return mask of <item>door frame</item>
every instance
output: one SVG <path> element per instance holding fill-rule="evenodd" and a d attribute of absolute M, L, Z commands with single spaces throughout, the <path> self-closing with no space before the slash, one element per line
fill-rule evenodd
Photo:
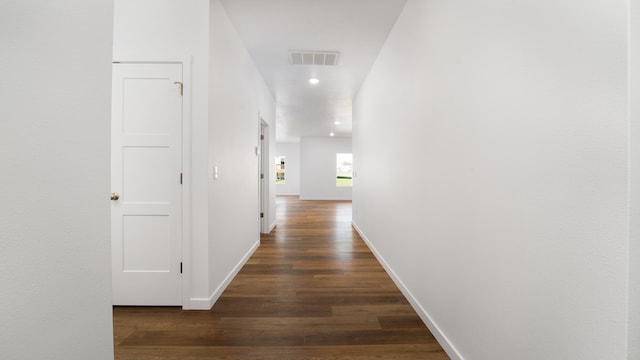
<path fill-rule="evenodd" d="M 261 139 L 259 143 L 260 150 L 259 171 L 264 174 L 264 179 L 259 179 L 259 204 L 260 210 L 264 215 L 260 220 L 260 233 L 266 234 L 271 232 L 271 224 L 268 222 L 270 213 L 269 193 L 270 185 L 272 178 L 271 170 L 270 153 L 269 149 L 270 145 L 270 124 L 259 114 L 258 128 L 259 132 L 259 139 L 260 139 L 260 135 L 264 135 L 264 139 Z"/>
<path fill-rule="evenodd" d="M 191 308 L 190 304 L 191 300 L 191 260 L 190 254 L 191 246 L 191 196 L 192 192 L 191 183 L 192 166 L 191 161 L 191 133 L 192 125 L 191 112 L 192 56 L 188 56 L 183 59 L 178 60 L 156 61 L 137 61 L 115 60 L 111 64 L 178 64 L 182 65 L 182 79 L 183 85 L 182 108 L 182 129 L 181 140 L 182 144 L 181 153 L 182 172 L 183 176 L 182 191 L 180 210 L 181 221 L 179 223 L 181 235 L 181 244 L 182 274 L 181 284 L 182 290 L 182 308 L 187 309 Z M 110 150 L 111 148 L 111 140 L 109 135 Z"/>

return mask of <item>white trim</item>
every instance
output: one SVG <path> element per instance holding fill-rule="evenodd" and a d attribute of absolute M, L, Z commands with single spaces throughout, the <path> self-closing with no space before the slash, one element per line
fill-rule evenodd
<path fill-rule="evenodd" d="M 208 297 L 210 298 L 191 298 L 189 301 L 189 307 L 187 308 L 183 307 L 184 310 L 209 310 L 213 307 L 212 297 Z"/>
<path fill-rule="evenodd" d="M 183 60 L 170 61 L 172 60 L 165 61 L 163 60 L 155 61 L 134 61 L 118 60 L 114 60 L 113 59 L 112 64 L 183 64 L 187 63 Z"/>
<path fill-rule="evenodd" d="M 311 201 L 309 200 L 329 201 L 352 201 L 352 197 L 351 196 L 337 197 L 333 196 L 329 197 L 314 197 L 316 196 L 308 197 L 304 197 L 304 198 L 298 195 L 301 198 L 298 200 Z M 284 195 L 287 196 L 296 196 L 294 195 Z M 279 195 L 283 195 L 285 194 L 281 194 Z"/>
<path fill-rule="evenodd" d="M 193 56 L 189 55 L 182 61 L 183 69 L 183 83 L 187 84 L 183 87 L 183 99 L 182 154 L 183 158 L 182 165 L 183 178 L 182 215 L 182 297 L 183 310 L 190 301 L 192 277 L 191 264 L 191 212 L 192 184 L 191 180 L 192 176 L 192 143 L 191 139 L 192 123 L 191 115 L 192 105 L 192 70 Z"/>
<path fill-rule="evenodd" d="M 277 223 L 274 219 L 274 222 L 269 226 L 268 231 L 269 233 L 274 230 L 277 224 Z"/>
<path fill-rule="evenodd" d="M 452 360 L 465 360 L 453 344 L 432 319 L 427 312 L 421 305 L 415 297 L 396 274 L 390 266 L 354 221 L 352 221 L 352 225 L 380 263 L 407 299 L 442 347 Z"/>
<path fill-rule="evenodd" d="M 270 207 L 270 183 L 272 180 L 271 175 L 273 172 L 270 150 L 269 152 L 271 141 L 270 136 L 271 130 L 271 126 L 268 121 L 263 118 L 259 112 L 258 119 L 259 133 L 263 135 L 264 139 L 260 140 L 260 145 L 261 152 L 260 154 L 261 170 L 265 178 L 260 180 L 260 206 L 263 217 L 260 221 L 260 233 L 267 234 L 271 231 L 268 222 L 271 214 Z"/>
<path fill-rule="evenodd" d="M 254 253 L 260 245 L 260 240 L 258 240 L 249 250 L 232 270 L 225 278 L 222 282 L 216 289 L 209 298 L 191 298 L 189 301 L 190 305 L 189 309 L 194 310 L 210 310 L 222 294 L 226 288 Z"/>

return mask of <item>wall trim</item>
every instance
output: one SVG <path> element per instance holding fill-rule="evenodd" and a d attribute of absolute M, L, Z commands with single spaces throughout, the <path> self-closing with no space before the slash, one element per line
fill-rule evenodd
<path fill-rule="evenodd" d="M 286 192 L 278 193 L 278 187 L 276 187 L 276 196 L 300 196 L 300 193 L 298 192 Z M 280 186 L 278 183 L 277 186 Z"/>
<path fill-rule="evenodd" d="M 275 173 L 271 159 L 270 148 L 271 138 L 270 140 L 271 128 L 269 122 L 263 118 L 259 112 L 258 114 L 258 139 L 262 134 L 264 139 L 258 141 L 260 150 L 259 171 L 262 171 L 262 175 Z M 270 195 L 270 182 L 274 180 L 269 175 L 263 180 L 259 180 L 259 206 L 263 216 L 260 221 L 260 233 L 269 233 L 269 224 L 266 222 L 271 218 Z M 260 172 L 257 176 L 261 176 Z"/>
<path fill-rule="evenodd" d="M 193 56 L 189 54 L 184 56 L 182 61 L 183 71 L 183 82 L 187 82 L 183 95 L 183 121 L 182 128 L 183 136 L 182 143 L 183 147 L 182 152 L 182 171 L 187 180 L 183 182 L 182 207 L 182 262 L 184 265 L 182 283 L 182 299 L 183 309 L 188 302 L 192 292 L 191 282 L 193 275 L 191 266 L 192 234 L 192 216 L 191 212 L 192 204 L 192 148 L 193 144 L 191 140 L 192 126 L 192 70 Z"/>
<path fill-rule="evenodd" d="M 225 278 L 219 286 L 217 287 L 209 298 L 190 298 L 190 310 L 210 310 L 226 288 L 258 248 L 260 245 L 260 240 L 257 240 L 248 251 Z"/>
<path fill-rule="evenodd" d="M 188 308 L 183 306 L 183 310 L 210 310 L 212 307 L 211 302 L 211 298 L 190 298 L 190 303 Z"/>
<path fill-rule="evenodd" d="M 422 320 L 452 360 L 464 360 L 464 358 L 440 328 L 433 320 L 411 292 L 393 270 L 383 257 L 358 226 L 355 221 L 352 221 L 352 225 L 380 263 L 409 302 Z"/>
<path fill-rule="evenodd" d="M 337 197 L 333 196 L 329 197 L 321 197 L 311 196 L 307 197 L 299 196 L 299 199 L 307 201 L 308 200 L 332 201 L 352 201 L 352 197 L 350 196 Z"/>

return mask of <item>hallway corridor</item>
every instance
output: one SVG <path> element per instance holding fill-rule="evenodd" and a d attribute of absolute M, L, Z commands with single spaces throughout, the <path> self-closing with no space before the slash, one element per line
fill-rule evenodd
<path fill-rule="evenodd" d="M 351 203 L 336 201 L 301 201 L 296 197 L 277 197 L 277 227 L 270 235 L 263 235 L 261 245 L 210 311 L 183 311 L 177 308 L 115 307 L 114 312 L 114 336 L 116 359 L 124 360 L 155 359 L 387 359 L 449 359 L 351 225 Z"/>

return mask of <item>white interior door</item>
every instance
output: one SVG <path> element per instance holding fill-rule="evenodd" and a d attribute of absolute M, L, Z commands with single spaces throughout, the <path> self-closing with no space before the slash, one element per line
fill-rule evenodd
<path fill-rule="evenodd" d="M 182 305 L 181 247 L 182 161 L 181 149 L 182 127 L 182 64 L 113 64 L 111 184 L 112 192 L 111 217 L 113 305 Z"/>

